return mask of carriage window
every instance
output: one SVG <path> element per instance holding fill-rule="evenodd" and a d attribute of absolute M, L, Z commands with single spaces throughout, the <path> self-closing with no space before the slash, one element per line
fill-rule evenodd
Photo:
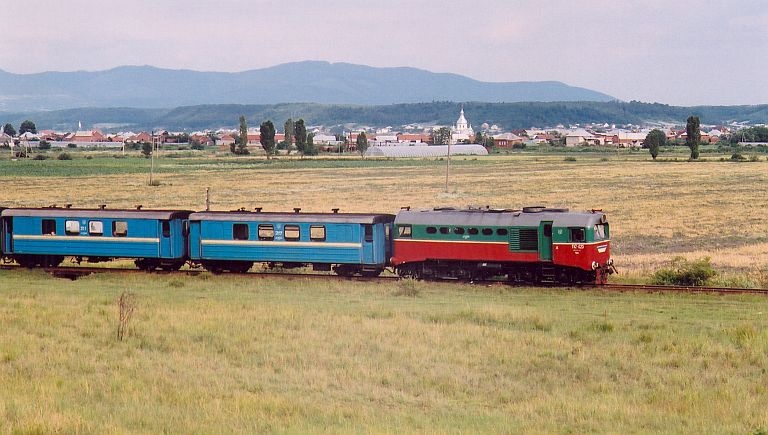
<path fill-rule="evenodd" d="M 496 230 L 496 234 L 500 236 L 504 236 L 508 235 L 508 230 L 504 228 L 500 228 Z"/>
<path fill-rule="evenodd" d="M 127 222 L 125 221 L 113 221 L 112 226 L 112 233 L 113 237 L 126 237 L 127 235 Z"/>
<path fill-rule="evenodd" d="M 285 240 L 290 241 L 296 241 L 300 240 L 300 227 L 297 225 L 286 225 L 284 229 L 284 236 Z"/>
<path fill-rule="evenodd" d="M 56 233 L 56 221 L 52 219 L 43 219 L 42 222 L 42 234 L 45 235 L 55 235 Z"/>
<path fill-rule="evenodd" d="M 605 225 L 603 224 L 599 224 L 594 226 L 594 234 L 595 240 L 602 240 L 607 238 Z"/>
<path fill-rule="evenodd" d="M 89 235 L 95 236 L 99 236 L 103 235 L 103 222 L 99 221 L 89 221 L 88 228 Z"/>
<path fill-rule="evenodd" d="M 373 226 L 371 225 L 364 225 L 364 232 L 365 242 L 373 242 Z"/>
<path fill-rule="evenodd" d="M 315 241 L 325 241 L 326 237 L 326 228 L 323 226 L 310 226 L 310 240 Z"/>
<path fill-rule="evenodd" d="M 405 237 L 409 238 L 412 237 L 412 227 L 409 225 L 404 225 L 399 227 L 398 228 L 398 233 L 400 237 Z"/>
<path fill-rule="evenodd" d="M 570 228 L 570 238 L 572 242 L 584 242 L 585 240 L 584 229 L 582 228 Z"/>
<path fill-rule="evenodd" d="M 449 232 L 450 232 L 448 227 L 440 227 L 439 232 L 442 234 L 449 234 Z"/>
<path fill-rule="evenodd" d="M 233 240 L 249 240 L 249 229 L 247 224 L 239 223 L 235 223 L 237 224 L 233 224 Z"/>
<path fill-rule="evenodd" d="M 264 241 L 270 241 L 274 239 L 274 229 L 273 225 L 262 224 L 258 226 L 258 236 L 259 240 Z"/>
<path fill-rule="evenodd" d="M 454 233 L 457 234 L 463 234 L 465 233 L 465 229 L 461 227 L 458 227 L 454 228 Z"/>
<path fill-rule="evenodd" d="M 435 234 L 437 231 L 438 230 L 434 227 L 427 227 L 426 230 L 427 233 L 430 234 Z"/>
<path fill-rule="evenodd" d="M 165 237 L 170 237 L 170 222 L 168 221 L 162 221 L 162 236 Z"/>
<path fill-rule="evenodd" d="M 488 236 L 493 234 L 493 230 L 489 228 L 485 228 L 482 230 L 482 234 Z"/>
<path fill-rule="evenodd" d="M 479 230 L 476 228 L 470 228 L 469 227 L 468 232 L 471 235 L 475 235 L 479 234 Z"/>
<path fill-rule="evenodd" d="M 543 228 L 543 235 L 546 237 L 552 237 L 552 225 L 550 224 L 545 224 Z"/>
<path fill-rule="evenodd" d="M 79 221 L 73 220 L 69 220 L 65 222 L 65 231 L 66 235 L 79 235 L 80 231 L 80 226 Z"/>

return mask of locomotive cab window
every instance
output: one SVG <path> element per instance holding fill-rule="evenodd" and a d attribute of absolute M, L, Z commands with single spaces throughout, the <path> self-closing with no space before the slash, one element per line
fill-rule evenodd
<path fill-rule="evenodd" d="M 310 226 L 310 240 L 315 241 L 325 241 L 326 239 L 326 230 L 325 226 Z"/>
<path fill-rule="evenodd" d="M 286 241 L 296 241 L 300 240 L 300 227 L 297 225 L 286 225 L 284 228 L 284 237 Z"/>
<path fill-rule="evenodd" d="M 43 235 L 55 235 L 56 233 L 56 221 L 52 219 L 43 219 L 42 222 L 42 226 L 41 230 Z"/>
<path fill-rule="evenodd" d="M 103 234 L 103 222 L 99 221 L 89 221 L 88 225 L 88 229 L 89 235 L 94 236 L 102 236 Z"/>
<path fill-rule="evenodd" d="M 585 242 L 585 232 L 583 228 L 571 228 L 569 229 L 570 233 L 570 241 L 580 243 Z"/>
<path fill-rule="evenodd" d="M 604 224 L 599 224 L 594 226 L 594 236 L 595 240 L 603 240 L 608 238 L 606 225 Z"/>
<path fill-rule="evenodd" d="M 247 224 L 241 223 L 234 223 L 233 226 L 233 240 L 249 240 L 249 229 Z"/>
<path fill-rule="evenodd" d="M 411 225 L 404 225 L 398 227 L 398 233 L 400 237 L 408 238 L 412 237 L 412 229 Z"/>
<path fill-rule="evenodd" d="M 73 220 L 69 220 L 65 222 L 65 231 L 66 235 L 79 235 L 80 233 L 80 226 L 79 221 Z"/>
<path fill-rule="evenodd" d="M 258 227 L 258 236 L 259 240 L 264 241 L 269 241 L 274 240 L 274 229 L 273 225 L 261 224 Z"/>
<path fill-rule="evenodd" d="M 112 226 L 112 233 L 113 237 L 126 237 L 128 232 L 127 227 L 127 222 L 125 221 L 113 221 Z"/>

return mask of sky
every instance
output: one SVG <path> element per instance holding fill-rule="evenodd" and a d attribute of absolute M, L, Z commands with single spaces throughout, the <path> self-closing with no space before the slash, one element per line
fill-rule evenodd
<path fill-rule="evenodd" d="M 98 71 L 125 65 L 150 65 L 162 68 L 233 72 L 264 68 L 288 62 L 308 60 L 343 62 L 380 67 L 413 67 L 435 72 L 460 74 L 480 81 L 499 82 L 552 80 L 603 92 L 619 99 L 687 106 L 706 105 L 768 104 L 768 9 L 764 0 L 676 0 L 366 0 L 2 0 L 0 34 L 0 70 L 23 74 L 50 71 Z"/>

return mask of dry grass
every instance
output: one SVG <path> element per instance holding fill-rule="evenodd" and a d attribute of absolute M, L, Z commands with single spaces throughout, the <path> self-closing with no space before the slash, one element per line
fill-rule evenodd
<path fill-rule="evenodd" d="M 306 211 L 326 211 L 338 206 L 343 211 L 366 211 L 395 212 L 402 206 L 427 207 L 439 205 L 490 205 L 516 207 L 537 204 L 568 207 L 575 210 L 598 208 L 607 211 L 612 227 L 615 259 L 621 271 L 630 276 L 645 276 L 679 254 L 693 259 L 710 255 L 715 268 L 731 273 L 754 273 L 768 265 L 768 221 L 764 218 L 768 203 L 768 167 L 765 162 L 735 164 L 713 160 L 705 162 L 651 162 L 646 155 L 620 155 L 608 158 L 587 154 L 575 154 L 576 161 L 564 161 L 561 155 L 521 155 L 480 158 L 455 158 L 452 166 L 449 192 L 445 192 L 445 163 L 431 160 L 404 163 L 395 161 L 361 163 L 356 167 L 348 161 L 337 162 L 318 160 L 302 164 L 295 159 L 287 165 L 284 158 L 268 166 L 257 158 L 239 160 L 200 160 L 158 159 L 160 187 L 147 186 L 147 174 L 130 174 L 53 177 L 0 177 L 4 187 L 3 204 L 36 206 L 69 203 L 90 207 L 104 202 L 111 207 L 130 207 L 139 203 L 147 207 L 204 209 L 206 187 L 211 187 L 213 208 L 220 209 L 263 207 L 267 210 L 289 210 L 297 206 Z M 147 166 L 146 160 L 136 159 L 125 163 Z M 67 164 L 47 161 L 43 164 Z"/>

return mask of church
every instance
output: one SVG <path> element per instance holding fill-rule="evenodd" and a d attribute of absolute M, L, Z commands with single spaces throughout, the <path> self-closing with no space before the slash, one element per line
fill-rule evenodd
<path fill-rule="evenodd" d="M 451 143 L 457 143 L 465 141 L 470 141 L 468 142 L 473 143 L 475 138 L 475 134 L 471 126 L 467 121 L 465 117 L 463 107 L 462 107 L 459 117 L 454 127 L 451 128 Z"/>

